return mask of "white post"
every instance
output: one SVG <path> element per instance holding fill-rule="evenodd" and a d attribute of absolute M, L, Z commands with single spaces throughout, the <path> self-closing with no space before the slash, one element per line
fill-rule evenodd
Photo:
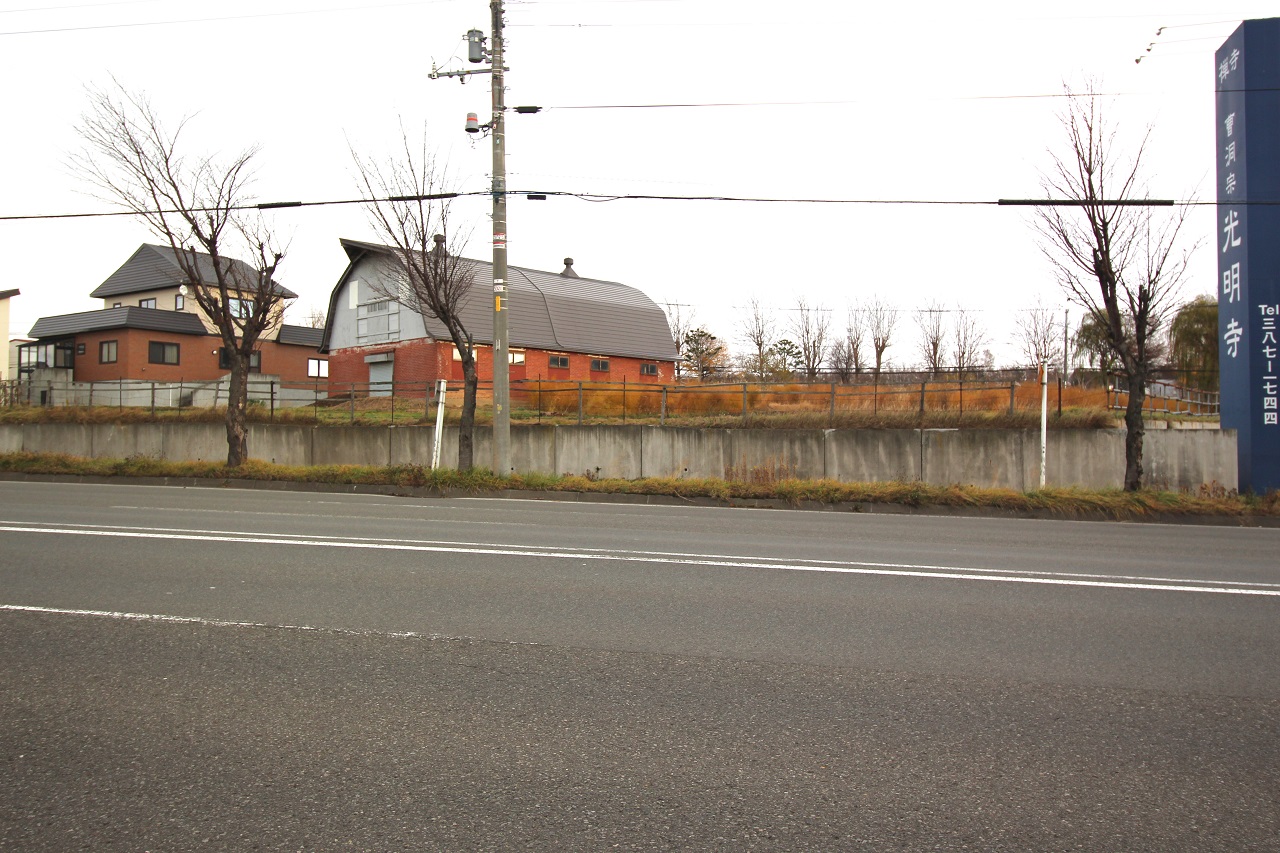
<path fill-rule="evenodd" d="M 431 464 L 431 469 L 435 470 L 440 466 L 442 436 L 445 412 L 446 380 L 440 378 L 436 383 L 435 393 L 437 401 L 437 408 Z"/>
<path fill-rule="evenodd" d="M 1046 486 L 1047 435 L 1047 392 L 1048 388 L 1047 375 L 1047 363 L 1042 361 L 1040 367 L 1042 391 L 1041 424 L 1040 458 L 1039 487 L 1042 491 Z"/>

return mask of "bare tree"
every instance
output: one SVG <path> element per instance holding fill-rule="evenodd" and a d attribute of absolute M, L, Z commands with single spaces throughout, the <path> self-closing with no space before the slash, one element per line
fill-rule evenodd
<path fill-rule="evenodd" d="M 696 325 L 695 311 L 689 306 L 678 303 L 666 302 L 664 307 L 677 356 L 683 352 L 685 338 Z M 678 357 L 675 362 L 676 377 L 680 378 L 684 369 L 683 357 Z"/>
<path fill-rule="evenodd" d="M 827 362 L 844 383 L 866 370 L 865 343 L 867 335 L 867 317 L 858 305 L 848 309 L 844 332 L 831 343 L 827 356 Z"/>
<path fill-rule="evenodd" d="M 845 339 L 848 358 L 851 363 L 853 373 L 860 374 L 866 370 L 866 357 L 865 345 L 868 332 L 868 318 L 858 305 L 848 311 L 846 316 Z"/>
<path fill-rule="evenodd" d="M 1073 202 L 1070 206 L 1048 205 L 1037 208 L 1036 223 L 1043 252 L 1054 268 L 1065 294 L 1095 320 L 1128 385 L 1125 490 L 1136 490 L 1142 485 L 1144 424 L 1142 411 L 1160 329 L 1176 305 L 1176 296 L 1186 276 L 1192 247 L 1181 248 L 1180 234 L 1189 209 L 1181 205 L 1158 215 L 1154 207 L 1141 203 L 1148 192 L 1141 169 L 1150 130 L 1146 131 L 1130 157 L 1115 155 L 1116 131 L 1105 119 L 1094 84 L 1079 93 L 1068 91 L 1067 105 L 1061 119 L 1068 150 L 1063 155 L 1051 154 L 1053 164 L 1041 179 L 1048 198 Z"/>
<path fill-rule="evenodd" d="M 847 335 L 835 339 L 828 349 L 826 360 L 831 369 L 835 372 L 840 381 L 845 383 L 849 382 L 855 372 L 855 361 L 854 350 L 850 340 Z"/>
<path fill-rule="evenodd" d="M 1053 309 L 1048 307 L 1038 300 L 1035 306 L 1019 312 L 1015 320 L 1015 328 L 1012 337 L 1026 363 L 1033 364 L 1056 364 L 1062 356 L 1062 325 L 1056 318 L 1058 313 Z"/>
<path fill-rule="evenodd" d="M 303 317 L 303 324 L 310 328 L 324 328 L 326 325 L 326 315 L 324 309 L 317 305 L 312 305 Z"/>
<path fill-rule="evenodd" d="M 953 314 L 951 341 L 952 360 L 957 370 L 958 376 L 962 378 L 983 365 L 984 359 L 984 349 L 989 340 L 981 324 L 980 315 L 959 307 Z"/>
<path fill-rule="evenodd" d="M 930 303 L 928 307 L 918 309 L 915 318 L 920 335 L 918 346 L 923 366 L 936 378 L 942 370 L 946 351 L 947 333 L 944 315 L 947 311 L 935 301 Z"/>
<path fill-rule="evenodd" d="M 830 311 L 821 305 L 810 307 L 805 297 L 799 297 L 791 329 L 801 354 L 801 365 L 807 381 L 813 382 L 826 354 L 826 344 L 829 332 L 830 320 Z"/>
<path fill-rule="evenodd" d="M 228 447 L 227 465 L 235 468 L 248 459 L 247 405 L 249 365 L 263 333 L 281 322 L 285 292 L 273 279 L 284 254 L 260 216 L 247 212 L 255 146 L 221 162 L 210 155 L 189 156 L 182 135 L 190 117 L 183 117 L 170 132 L 144 94 L 127 92 L 117 81 L 111 90 L 89 88 L 90 103 L 78 131 L 84 146 L 71 157 L 72 168 L 97 188 L 100 196 L 137 216 L 169 246 L 197 305 L 218 331 L 231 372 L 225 421 Z M 232 254 L 248 255 L 252 261 L 237 260 Z"/>
<path fill-rule="evenodd" d="M 747 302 L 746 315 L 740 326 L 740 335 L 748 347 L 748 352 L 744 353 L 744 364 L 748 373 L 763 382 L 769 375 L 769 351 L 777 340 L 775 319 L 773 313 L 754 296 Z"/>
<path fill-rule="evenodd" d="M 874 354 L 874 374 L 878 378 L 884 364 L 884 354 L 891 345 L 898 320 L 898 311 L 877 296 L 865 305 L 868 333 L 870 337 Z"/>
<path fill-rule="evenodd" d="M 420 146 L 411 145 L 407 132 L 402 127 L 400 152 L 381 161 L 365 157 L 352 150 L 359 186 L 371 224 L 395 251 L 390 255 L 388 277 L 377 287 L 383 295 L 418 313 L 426 321 L 433 318 L 444 325 L 461 360 L 464 379 L 459 428 L 458 470 L 467 471 L 474 466 L 474 429 L 478 382 L 473 334 L 463 324 L 462 313 L 475 282 L 475 264 L 460 256 L 468 235 L 450 229 L 450 192 L 446 190 L 447 174 L 428 149 L 425 132 Z"/>

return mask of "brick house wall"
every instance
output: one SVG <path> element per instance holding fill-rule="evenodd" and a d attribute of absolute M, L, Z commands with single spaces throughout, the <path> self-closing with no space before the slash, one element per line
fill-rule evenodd
<path fill-rule="evenodd" d="M 423 388 L 396 388 L 396 395 L 422 396 L 438 378 L 445 378 L 455 387 L 463 381 L 462 362 L 454 359 L 452 342 L 416 339 L 408 341 L 382 343 L 334 350 L 329 355 L 331 394 L 351 393 L 353 383 L 356 395 L 364 395 L 369 378 L 369 364 L 364 360 L 367 356 L 384 353 L 394 353 L 393 382 L 412 386 L 423 382 Z M 661 384 L 674 382 L 674 362 L 614 356 L 593 356 L 587 354 L 513 348 L 512 353 L 524 353 L 524 364 L 511 364 L 509 375 L 511 381 L 531 380 L 633 383 L 638 384 Z M 481 383 L 492 381 L 492 347 L 476 346 L 477 370 Z M 569 358 L 568 369 L 549 367 L 552 355 Z M 592 358 L 607 358 L 609 371 L 591 370 Z M 641 368 L 645 364 L 656 365 L 657 375 L 642 375 Z"/>
<path fill-rule="evenodd" d="M 79 382 L 111 381 L 123 378 L 132 380 L 163 382 L 216 380 L 229 372 L 220 367 L 217 351 L 221 345 L 220 337 L 212 336 L 194 336 L 135 329 L 116 329 L 75 335 L 76 352 L 74 364 L 74 379 Z M 324 358 L 315 349 L 304 346 L 279 344 L 273 341 L 262 341 L 259 346 L 261 353 L 261 373 L 279 376 L 286 381 L 308 381 L 308 358 Z M 149 345 L 152 341 L 177 344 L 180 348 L 178 365 L 152 364 L 149 360 Z M 100 363 L 100 344 L 105 341 L 117 341 L 117 359 L 115 363 Z M 85 353 L 79 354 L 78 347 L 84 345 Z"/>

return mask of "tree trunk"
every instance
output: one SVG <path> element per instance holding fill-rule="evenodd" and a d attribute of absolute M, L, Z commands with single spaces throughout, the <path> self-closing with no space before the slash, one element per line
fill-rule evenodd
<path fill-rule="evenodd" d="M 1143 475 L 1143 449 L 1145 430 L 1143 411 L 1146 395 L 1145 376 L 1131 376 L 1128 380 L 1130 386 L 1125 416 L 1126 430 L 1126 439 L 1125 443 L 1126 463 L 1124 482 L 1124 491 L 1136 491 L 1141 488 Z"/>
<path fill-rule="evenodd" d="M 247 426 L 246 421 L 248 359 L 233 359 L 228 395 L 228 401 L 225 419 L 228 445 L 227 462 L 228 467 L 235 468 L 243 464 L 248 458 Z"/>
<path fill-rule="evenodd" d="M 474 357 L 470 352 L 460 349 L 464 376 L 464 391 L 463 404 L 459 424 L 459 442 L 458 471 L 468 471 L 474 467 L 474 431 L 478 376 Z"/>

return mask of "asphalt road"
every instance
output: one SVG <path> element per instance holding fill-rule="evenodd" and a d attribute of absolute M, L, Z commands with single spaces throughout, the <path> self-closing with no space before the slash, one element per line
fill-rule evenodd
<path fill-rule="evenodd" d="M 260 491 L 2 482 L 0 502 L 0 850 L 506 850 L 689 849 L 1280 850 L 1280 530 L 891 516 L 494 500 L 423 500 Z"/>

